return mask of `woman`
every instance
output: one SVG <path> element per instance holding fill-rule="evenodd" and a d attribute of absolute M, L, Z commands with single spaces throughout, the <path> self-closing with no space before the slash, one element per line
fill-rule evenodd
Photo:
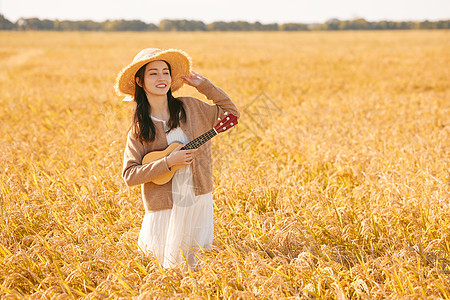
<path fill-rule="evenodd" d="M 186 260 L 192 266 L 196 264 L 195 250 L 201 248 L 210 248 L 213 238 L 213 215 L 212 194 L 213 184 L 211 151 L 209 142 L 195 150 L 180 150 L 183 145 L 211 129 L 219 118 L 223 118 L 226 112 L 239 116 L 236 106 L 224 92 L 198 73 L 191 72 L 191 58 L 183 51 L 171 49 L 167 50 L 148 48 L 138 53 L 131 64 L 124 68 L 118 75 L 115 88 L 118 94 L 126 96 L 125 100 L 133 100 L 136 104 L 131 128 L 128 134 L 126 147 L 124 152 L 123 177 L 128 186 L 142 184 L 142 196 L 145 212 L 138 243 L 143 251 L 153 253 L 163 267 L 172 267 Z M 175 97 L 171 94 L 185 83 L 195 88 L 213 102 L 213 105 L 192 97 Z M 167 156 L 147 164 L 142 164 L 143 157 L 149 152 L 164 149 L 174 141 L 182 144 Z M 169 171 L 174 165 L 184 165 L 174 175 L 170 181 L 161 185 L 151 182 Z"/>

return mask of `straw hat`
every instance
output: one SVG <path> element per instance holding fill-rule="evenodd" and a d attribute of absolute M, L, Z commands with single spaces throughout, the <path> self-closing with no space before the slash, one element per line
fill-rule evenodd
<path fill-rule="evenodd" d="M 171 74 L 172 80 L 171 89 L 172 93 L 182 87 L 184 83 L 182 76 L 189 76 L 191 69 L 191 58 L 188 54 L 181 50 L 172 49 L 162 50 L 155 48 L 146 48 L 141 51 L 134 57 L 133 62 L 120 71 L 116 79 L 115 89 L 117 94 L 121 96 L 126 96 L 124 101 L 130 101 L 133 99 L 135 92 L 135 74 L 144 65 L 152 61 L 163 60 L 169 63 L 171 68 Z"/>

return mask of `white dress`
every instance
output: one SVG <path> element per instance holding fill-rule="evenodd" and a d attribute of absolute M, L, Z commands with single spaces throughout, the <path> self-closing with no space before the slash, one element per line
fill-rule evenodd
<path fill-rule="evenodd" d="M 196 256 L 196 250 L 201 249 L 207 249 L 211 248 L 213 237 L 213 206 L 212 193 L 195 196 L 191 166 L 188 165 L 177 170 L 174 175 L 172 181 L 173 209 L 145 213 L 138 241 L 139 248 L 146 253 L 152 253 L 163 267 L 168 268 L 178 265 L 186 260 L 191 266 L 195 266 L 197 261 Z M 185 144 L 190 142 L 180 127 L 172 130 L 166 134 L 167 141 L 169 145 L 174 142 L 179 142 Z M 166 130 L 166 124 L 163 120 L 164 127 Z M 154 121 L 161 121 L 153 117 Z"/>

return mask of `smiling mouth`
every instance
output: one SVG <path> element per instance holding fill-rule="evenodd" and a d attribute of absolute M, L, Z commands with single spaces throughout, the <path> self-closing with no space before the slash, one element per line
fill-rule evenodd
<path fill-rule="evenodd" d="M 164 88 L 168 85 L 164 84 L 159 84 L 155 86 L 158 88 Z"/>

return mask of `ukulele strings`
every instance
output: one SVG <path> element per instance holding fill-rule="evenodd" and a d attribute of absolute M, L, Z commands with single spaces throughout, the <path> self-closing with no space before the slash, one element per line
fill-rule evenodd
<path fill-rule="evenodd" d="M 205 143 L 217 134 L 217 133 L 214 129 L 214 128 L 209 131 L 203 134 L 190 142 L 180 149 L 183 150 L 187 150 L 196 149 Z"/>

